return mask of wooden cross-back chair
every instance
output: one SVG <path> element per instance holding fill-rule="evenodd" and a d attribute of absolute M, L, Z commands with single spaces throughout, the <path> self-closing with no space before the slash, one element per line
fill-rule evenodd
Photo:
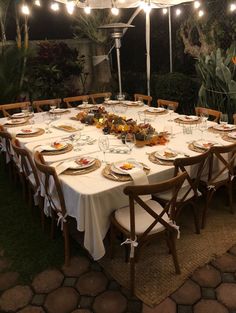
<path fill-rule="evenodd" d="M 111 92 L 104 92 L 102 93 L 90 94 L 89 97 L 91 100 L 93 104 L 97 104 L 104 103 L 105 98 L 111 97 L 112 93 L 111 95 Z"/>
<path fill-rule="evenodd" d="M 10 177 L 14 179 L 15 182 L 16 180 L 16 169 L 18 174 L 18 170 L 15 165 L 13 152 L 12 149 L 11 142 L 12 138 L 11 134 L 4 130 L 4 128 L 1 124 L 0 126 L 0 135 L 2 146 L 2 150 L 4 161 L 3 159 L 4 165 L 9 171 Z"/>
<path fill-rule="evenodd" d="M 221 116 L 221 112 L 216 110 L 211 109 L 202 107 L 195 107 L 195 111 L 197 116 L 200 116 L 204 114 L 207 114 L 211 120 L 215 122 L 219 122 L 220 116 Z"/>
<path fill-rule="evenodd" d="M 19 102 L 21 103 L 16 103 L 6 104 L 0 105 L 0 110 L 2 113 L 4 117 L 9 117 L 11 116 L 11 112 L 13 113 L 20 112 L 22 108 L 24 108 L 30 106 L 30 102 Z"/>
<path fill-rule="evenodd" d="M 11 142 L 19 163 L 18 167 L 19 166 L 23 174 L 24 178 L 24 184 L 26 181 L 26 184 L 28 192 L 28 203 L 31 209 L 33 208 L 33 203 L 39 207 L 41 216 L 41 224 L 43 231 L 44 229 L 44 221 L 45 221 L 44 217 L 43 199 L 40 194 L 40 182 L 36 168 L 29 151 L 22 147 L 21 146 L 19 140 L 13 137 Z"/>
<path fill-rule="evenodd" d="M 180 269 L 177 257 L 175 241 L 178 235 L 178 228 L 169 217 L 169 212 L 175 207 L 177 195 L 186 177 L 186 172 L 171 179 L 154 185 L 134 186 L 129 186 L 125 187 L 124 192 L 129 198 L 129 206 L 114 211 L 111 217 L 110 242 L 111 256 L 113 258 L 113 245 L 115 237 L 114 235 L 116 230 L 119 231 L 128 238 L 124 243 L 130 245 L 130 284 L 131 292 L 134 293 L 135 283 L 135 263 L 140 249 L 152 240 L 164 234 L 166 237 L 167 244 L 172 255 L 176 273 L 180 273 Z M 154 193 L 169 191 L 169 190 L 173 191 L 173 195 L 163 208 L 160 203 L 153 200 L 148 200 L 144 202 L 143 195 L 156 194 Z"/>
<path fill-rule="evenodd" d="M 134 94 L 134 101 L 142 100 L 144 102 L 149 106 L 151 106 L 152 98 L 152 97 L 147 95 L 141 94 Z"/>
<path fill-rule="evenodd" d="M 89 96 L 87 95 L 82 95 L 80 96 L 68 97 L 63 99 L 63 102 L 65 102 L 68 108 L 71 108 L 80 104 L 84 101 L 88 101 L 89 100 Z"/>
<path fill-rule="evenodd" d="M 229 199 L 229 205 L 231 213 L 234 213 L 233 202 L 233 180 L 235 176 L 236 151 L 236 143 L 231 145 L 223 146 L 214 146 L 210 149 L 209 170 L 208 177 L 206 181 L 202 182 L 205 186 L 207 191 L 205 207 L 204 208 L 202 218 L 202 228 L 204 228 L 206 224 L 206 215 L 210 205 L 210 203 L 214 194 L 220 186 L 224 186 L 227 188 Z M 217 169 L 214 168 L 217 166 Z"/>
<path fill-rule="evenodd" d="M 185 158 L 177 158 L 174 162 L 175 169 L 174 172 L 174 176 L 178 175 L 182 172 L 186 173 L 186 183 L 180 190 L 177 197 L 176 206 L 175 210 L 171 212 L 171 218 L 176 221 L 178 218 L 181 211 L 184 206 L 188 205 L 193 209 L 192 211 L 194 219 L 196 233 L 198 234 L 200 233 L 199 218 L 199 209 L 196 204 L 198 199 L 201 194 L 198 189 L 203 171 L 207 169 L 209 154 L 209 150 L 202 154 L 196 156 Z M 163 193 L 153 196 L 162 203 L 168 201 L 172 194 L 169 193 Z"/>
<path fill-rule="evenodd" d="M 236 114 L 233 114 L 233 121 L 236 126 Z"/>
<path fill-rule="evenodd" d="M 176 111 L 179 105 L 179 102 L 173 101 L 172 100 L 158 99 L 157 102 L 157 106 L 160 107 L 168 108 L 168 106 L 172 106 L 174 111 Z"/>
<path fill-rule="evenodd" d="M 45 198 L 47 199 L 49 207 L 50 207 L 52 216 L 52 221 L 51 236 L 54 233 L 55 221 L 57 218 L 57 223 L 61 225 L 61 229 L 63 232 L 64 241 L 64 245 L 65 265 L 68 266 L 70 261 L 70 250 L 69 235 L 68 224 L 66 219 L 67 215 L 66 207 L 63 193 L 59 179 L 54 167 L 46 165 L 44 158 L 40 152 L 36 151 L 34 155 L 34 159 L 36 167 L 40 173 L 42 173 L 45 179 L 43 179 L 43 186 L 45 194 Z M 51 188 L 54 187 L 52 192 Z M 56 200 L 55 198 L 56 195 Z"/>
<path fill-rule="evenodd" d="M 37 112 L 41 112 L 50 110 L 50 106 L 54 105 L 59 106 L 61 102 L 61 99 L 57 98 L 58 99 L 39 100 L 37 100 L 33 101 L 33 108 L 37 110 Z"/>

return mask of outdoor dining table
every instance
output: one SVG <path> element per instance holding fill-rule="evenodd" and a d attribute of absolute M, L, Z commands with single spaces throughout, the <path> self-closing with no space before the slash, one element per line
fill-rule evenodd
<path fill-rule="evenodd" d="M 76 219 L 78 231 L 84 232 L 84 246 L 95 260 L 102 258 L 105 253 L 104 239 L 109 228 L 110 222 L 110 216 L 113 211 L 124 206 L 128 205 L 128 198 L 123 192 L 124 187 L 133 183 L 132 181 L 124 182 L 110 180 L 103 176 L 102 171 L 106 164 L 102 163 L 101 167 L 94 171 L 80 175 L 65 175 L 62 173 L 59 175 L 64 195 L 68 215 Z M 106 152 L 106 161 L 109 163 L 125 160 L 131 158 L 143 163 L 151 170 L 148 175 L 148 179 L 150 184 L 158 182 L 173 176 L 174 169 L 173 164 L 168 165 L 156 164 L 149 160 L 149 154 L 156 151 L 162 151 L 166 146 L 161 145 L 138 147 L 135 146 L 130 153 L 117 153 L 117 146 L 121 148 L 125 146 L 120 139 L 109 133 L 109 148 L 116 147 Z M 167 111 L 167 114 L 160 114 L 155 115 L 155 120 L 150 122 L 157 132 L 161 132 L 167 128 L 172 129 L 172 135 L 169 142 L 166 145 L 178 153 L 180 157 L 197 155 L 198 153 L 189 149 L 189 143 L 202 137 L 197 124 L 191 124 L 191 133 L 186 133 L 184 126 L 174 121 L 174 119 L 180 116 L 174 112 L 171 117 L 173 120 L 169 122 L 170 116 Z M 103 135 L 102 129 L 91 126 L 84 126 L 80 132 L 82 136 L 89 136 L 95 141 L 91 144 L 84 144 L 80 146 L 80 151 L 73 150 L 63 154 L 44 156 L 46 163 L 50 164 L 72 158 L 83 156 L 92 156 L 100 160 L 103 160 L 103 153 L 99 150 L 97 141 L 99 137 Z M 41 136 L 27 138 L 19 137 L 20 144 L 32 153 L 37 150 L 37 147 L 43 144 L 67 139 L 70 135 L 70 133 L 51 127 L 51 132 L 42 134 Z M 120 114 L 127 118 L 131 118 L 140 122 L 140 111 L 145 111 L 147 106 L 140 107 L 128 107 L 127 112 Z M 221 145 L 227 145 L 230 143 L 223 140 L 220 135 L 213 132 L 206 131 L 202 136 Z M 33 127 L 37 127 L 45 129 L 45 113 L 36 113 L 32 119 Z M 67 121 L 78 113 L 78 109 L 73 108 L 67 113 L 61 115 L 59 122 Z M 7 129 L 12 135 L 16 135 L 22 126 Z M 0 124 L 4 124 L 7 118 L 1 118 Z M 82 125 L 77 121 L 70 121 L 74 124 Z M 208 122 L 208 125 L 214 125 L 214 122 Z"/>

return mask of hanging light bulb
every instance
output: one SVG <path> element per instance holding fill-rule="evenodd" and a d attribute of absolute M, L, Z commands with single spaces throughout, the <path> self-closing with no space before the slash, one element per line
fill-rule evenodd
<path fill-rule="evenodd" d="M 111 9 L 111 13 L 116 16 L 119 14 L 119 9 L 115 7 L 112 7 Z"/>
<path fill-rule="evenodd" d="M 198 1 L 194 1 L 194 8 L 197 9 L 201 6 L 201 3 Z"/>
<path fill-rule="evenodd" d="M 165 15 L 168 13 L 168 9 L 167 8 L 163 8 L 162 13 L 163 11 L 164 16 Z"/>
<path fill-rule="evenodd" d="M 205 12 L 203 10 L 199 10 L 198 15 L 200 18 L 204 16 Z"/>
<path fill-rule="evenodd" d="M 73 1 L 70 1 L 66 3 L 66 8 L 68 13 L 71 15 L 74 13 L 74 9 L 75 5 Z"/>
<path fill-rule="evenodd" d="M 22 5 L 21 10 L 22 14 L 27 15 L 31 14 L 30 13 L 30 11 L 28 5 Z"/>
<path fill-rule="evenodd" d="M 236 4 L 234 3 L 233 2 L 230 6 L 230 11 L 232 12 L 236 11 Z"/>
<path fill-rule="evenodd" d="M 53 2 L 51 5 L 51 9 L 56 12 L 57 11 L 59 11 L 59 4 L 57 2 Z"/>
<path fill-rule="evenodd" d="M 176 9 L 176 16 L 180 16 L 181 14 L 182 13 L 180 9 Z"/>
<path fill-rule="evenodd" d="M 34 3 L 36 6 L 40 7 L 41 5 L 41 4 L 40 0 L 35 0 Z"/>
<path fill-rule="evenodd" d="M 91 7 L 89 6 L 89 2 L 87 1 L 85 8 L 84 6 L 84 11 L 86 14 L 90 14 L 91 12 Z"/>
<path fill-rule="evenodd" d="M 143 9 L 145 13 L 150 13 L 152 9 L 152 7 L 150 1 L 151 0 L 147 0 L 149 1 L 147 3 L 146 0 L 143 6 Z"/>
<path fill-rule="evenodd" d="M 142 8 L 143 9 L 145 5 L 145 1 L 143 0 L 141 0 L 139 4 L 140 8 Z"/>

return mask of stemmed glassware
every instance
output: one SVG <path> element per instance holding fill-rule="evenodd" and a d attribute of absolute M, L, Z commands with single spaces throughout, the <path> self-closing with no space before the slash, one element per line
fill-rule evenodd
<path fill-rule="evenodd" d="M 135 134 L 129 133 L 127 133 L 125 137 L 125 143 L 129 149 L 130 153 L 131 153 L 134 146 L 135 146 L 136 140 Z"/>
<path fill-rule="evenodd" d="M 98 141 L 98 145 L 101 152 L 102 150 L 103 154 L 103 158 L 102 162 L 105 163 L 106 163 L 105 156 L 105 154 L 109 147 L 109 139 L 108 137 L 104 135 L 104 136 L 99 137 Z"/>
<path fill-rule="evenodd" d="M 117 100 L 120 102 L 124 101 L 125 99 L 125 95 L 124 94 L 120 94 L 120 92 L 117 96 Z"/>
<path fill-rule="evenodd" d="M 205 118 L 201 118 L 201 121 L 199 125 L 199 129 L 201 132 L 201 140 L 203 140 L 203 132 L 206 131 L 208 126 L 207 125 L 207 119 Z"/>
<path fill-rule="evenodd" d="M 227 125 L 228 123 L 228 114 L 222 114 L 221 112 L 220 120 L 220 124 L 223 125 Z"/>
<path fill-rule="evenodd" d="M 74 151 L 80 151 L 81 150 L 79 146 L 79 141 L 81 137 L 81 132 L 80 134 L 79 130 L 73 138 L 74 147 Z"/>
<path fill-rule="evenodd" d="M 168 105 L 168 110 L 170 118 L 171 119 L 167 120 L 171 122 L 172 120 L 173 122 L 172 115 L 174 112 L 174 106 L 171 104 Z"/>

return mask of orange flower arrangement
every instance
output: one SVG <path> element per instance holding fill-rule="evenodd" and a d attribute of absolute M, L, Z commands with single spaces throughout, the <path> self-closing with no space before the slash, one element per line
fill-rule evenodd
<path fill-rule="evenodd" d="M 236 65 L 236 57 L 235 55 L 232 59 L 233 64 Z"/>

